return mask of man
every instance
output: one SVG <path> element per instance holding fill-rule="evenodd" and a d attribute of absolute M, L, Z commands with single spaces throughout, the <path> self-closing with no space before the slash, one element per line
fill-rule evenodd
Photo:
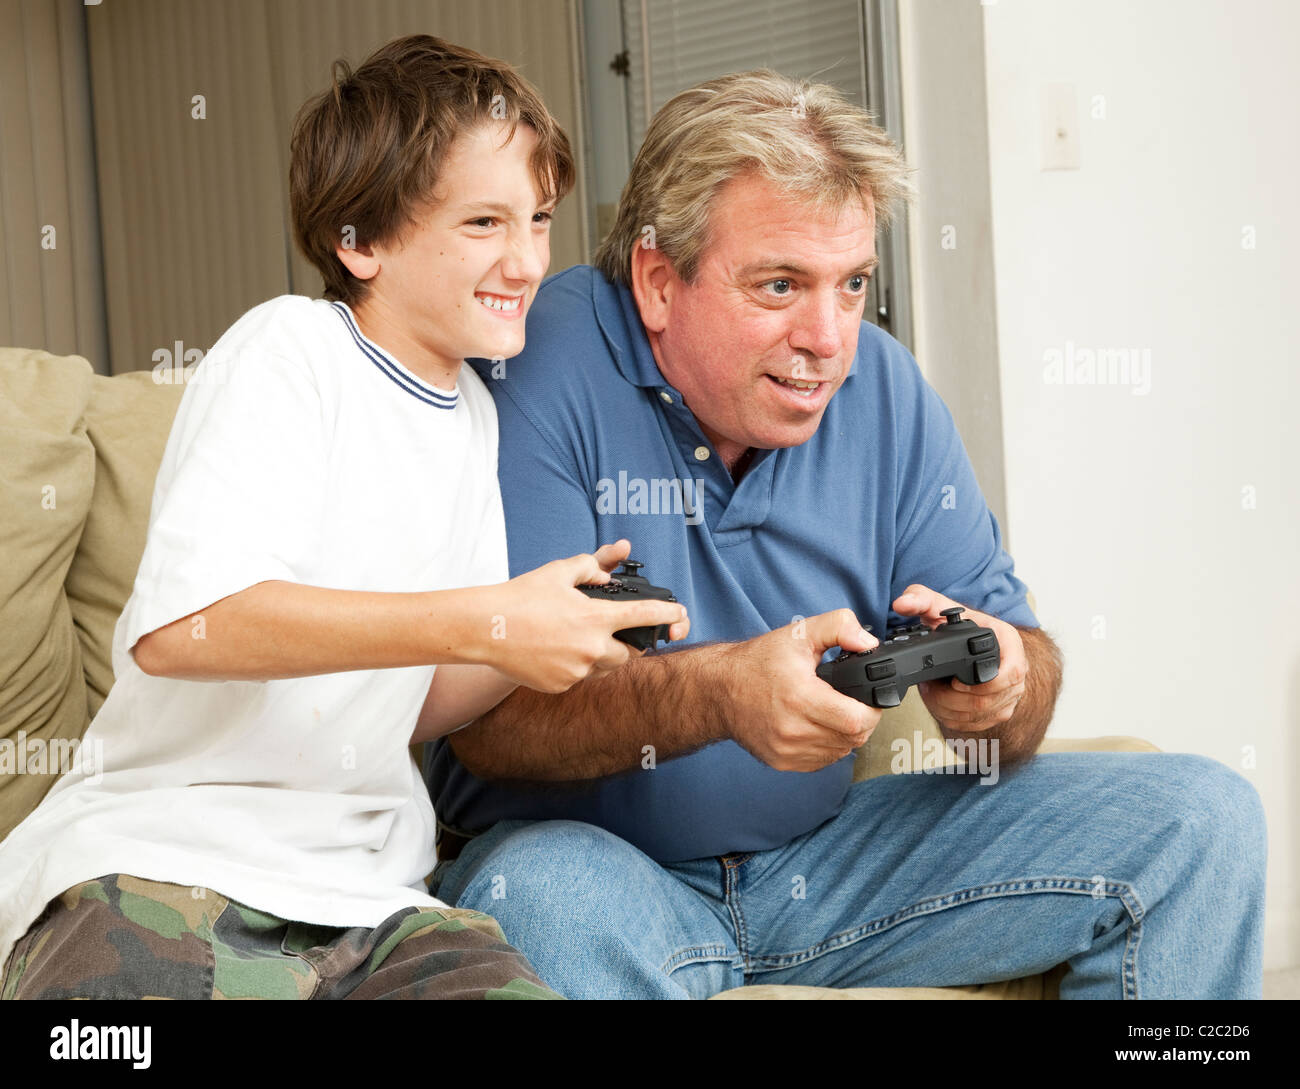
<path fill-rule="evenodd" d="M 1246 997 L 1260 994 L 1265 834 L 1254 788 L 1223 765 L 1192 755 L 1086 753 L 1031 759 L 1049 723 L 1062 672 L 1054 642 L 1039 628 L 947 411 L 900 344 L 861 318 L 877 227 L 906 185 L 905 166 L 885 135 L 830 89 L 748 72 L 681 93 L 653 119 L 595 269 L 570 269 L 542 287 L 530 322 L 527 351 L 489 381 L 503 425 L 500 471 L 513 570 L 614 537 L 629 537 L 652 582 L 671 588 L 692 614 L 692 643 L 552 696 L 521 692 L 435 747 L 429 779 L 445 829 L 434 893 L 493 914 L 550 985 L 568 996 L 704 997 L 747 982 L 840 986 L 959 985 L 1026 976 L 1068 961 L 1062 997 Z M 997 741 L 1001 776 L 991 788 L 972 775 L 892 775 L 852 784 L 852 752 L 869 737 L 881 713 L 838 694 L 813 672 L 830 647 L 861 651 L 877 644 L 861 628 L 916 618 L 933 627 L 954 603 L 998 634 L 1002 671 L 988 684 L 927 683 L 920 694 L 947 737 Z"/>

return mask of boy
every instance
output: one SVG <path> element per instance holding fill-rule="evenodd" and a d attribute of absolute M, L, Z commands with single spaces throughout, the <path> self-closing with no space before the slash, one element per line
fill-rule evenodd
<path fill-rule="evenodd" d="M 70 773 L 0 846 L 0 962 L 7 958 L 2 997 L 554 997 L 486 914 L 450 910 L 426 894 L 421 881 L 434 865 L 434 813 L 408 747 L 471 722 L 521 683 L 551 693 L 628 661 L 630 651 L 611 634 L 624 627 L 671 623 L 674 639 L 686 634 L 685 610 L 672 602 L 617 606 L 589 599 L 573 587 L 603 580 L 629 550 L 625 541 L 508 580 L 493 401 L 465 357 L 506 358 L 522 350 L 526 310 L 547 266 L 549 215 L 574 181 L 568 142 L 532 88 L 506 66 L 424 35 L 385 45 L 354 72 L 337 65 L 333 87 L 303 107 L 292 140 L 290 190 L 296 240 L 324 276 L 327 299 L 281 297 L 249 311 L 218 341 L 184 394 L 157 479 L 145 554 L 113 641 L 116 684 L 85 738 L 104 742 L 100 781 Z"/>

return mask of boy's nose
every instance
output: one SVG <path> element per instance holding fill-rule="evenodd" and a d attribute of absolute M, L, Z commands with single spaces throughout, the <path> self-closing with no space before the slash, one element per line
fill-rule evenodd
<path fill-rule="evenodd" d="M 502 263 L 503 274 L 509 279 L 519 281 L 537 282 L 543 277 L 547 264 L 547 258 L 541 251 L 541 247 L 531 236 L 514 241 Z"/>

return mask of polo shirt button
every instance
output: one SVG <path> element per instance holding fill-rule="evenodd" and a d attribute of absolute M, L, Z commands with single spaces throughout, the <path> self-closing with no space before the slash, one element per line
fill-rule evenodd
<path fill-rule="evenodd" d="M 707 460 L 710 456 L 710 452 L 708 448 L 704 446 L 699 446 L 694 450 L 694 455 L 697 460 L 702 462 Z"/>
<path fill-rule="evenodd" d="M 660 396 L 663 402 L 671 405 L 673 401 L 672 395 L 665 391 L 661 391 Z"/>

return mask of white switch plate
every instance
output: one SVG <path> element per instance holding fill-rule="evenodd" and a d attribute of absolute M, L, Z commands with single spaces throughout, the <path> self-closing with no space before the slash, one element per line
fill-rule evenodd
<path fill-rule="evenodd" d="M 1045 84 L 1042 93 L 1042 170 L 1080 170 L 1078 111 L 1074 84 Z"/>

